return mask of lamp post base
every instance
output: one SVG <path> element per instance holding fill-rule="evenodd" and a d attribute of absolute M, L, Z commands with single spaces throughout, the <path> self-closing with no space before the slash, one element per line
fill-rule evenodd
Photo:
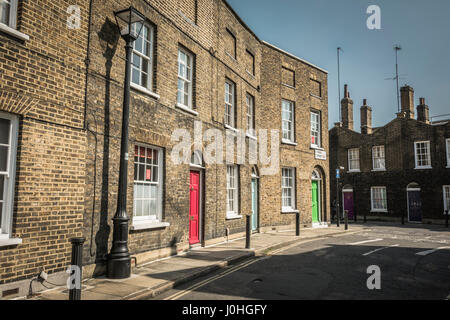
<path fill-rule="evenodd" d="M 120 257 L 116 257 L 110 256 L 108 257 L 107 268 L 107 277 L 110 279 L 125 279 L 130 277 L 131 273 L 131 259 L 129 255 L 128 256 Z"/>

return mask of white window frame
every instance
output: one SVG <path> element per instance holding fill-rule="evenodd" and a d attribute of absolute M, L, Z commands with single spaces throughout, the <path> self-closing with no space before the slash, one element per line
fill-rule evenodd
<path fill-rule="evenodd" d="M 194 55 L 182 48 L 179 48 L 178 55 L 178 76 L 177 99 L 177 105 L 182 107 L 186 107 L 193 110 L 193 93 L 192 95 L 193 89 L 193 80 L 194 66 L 195 64 L 194 59 Z M 186 76 L 180 75 L 180 71 L 183 66 Z M 188 101 L 187 106 L 184 102 L 184 100 L 186 93 Z M 180 90 L 179 82 L 183 82 L 183 90 Z M 187 82 L 188 86 L 188 92 L 183 91 Z M 186 63 L 181 58 L 182 54 L 186 56 Z M 183 98 L 180 103 L 180 93 Z"/>
<path fill-rule="evenodd" d="M 155 166 L 157 169 L 157 181 L 143 181 L 134 179 L 133 190 L 133 225 L 146 224 L 159 224 L 163 223 L 162 218 L 162 199 L 164 184 L 163 169 L 164 165 L 164 151 L 162 148 L 150 145 L 140 144 L 136 144 L 135 147 L 139 148 L 145 148 L 146 152 L 149 150 L 154 150 L 158 152 L 157 165 L 152 164 L 151 169 L 153 174 Z M 136 193 L 137 191 L 136 186 L 137 184 L 146 185 L 157 185 L 156 204 L 156 215 L 148 215 L 136 216 L 136 201 L 143 201 L 151 198 L 148 197 L 143 197 L 138 199 Z M 136 171 L 136 160 L 135 162 L 135 169 Z M 136 176 L 135 171 L 134 172 L 134 177 Z"/>
<path fill-rule="evenodd" d="M 431 163 L 431 152 L 430 141 L 417 141 L 415 142 L 414 143 L 415 163 L 415 169 L 430 169 L 432 168 Z M 428 164 L 426 165 L 419 165 L 418 152 L 418 144 L 425 144 L 427 147 L 428 152 L 427 155 L 427 160 Z"/>
<path fill-rule="evenodd" d="M 255 127 L 255 100 L 253 96 L 248 93 L 246 95 L 246 103 L 247 109 L 246 113 L 247 123 L 247 134 L 254 137 L 256 136 Z"/>
<path fill-rule="evenodd" d="M 387 190 L 385 186 L 374 186 L 372 187 L 371 188 L 371 212 L 388 212 L 387 194 Z M 374 203 L 374 193 L 376 190 L 380 190 L 384 191 L 384 195 L 385 199 L 380 198 L 382 199 L 380 200 L 384 200 L 384 204 L 383 208 L 375 208 Z"/>
<path fill-rule="evenodd" d="M 291 167 L 284 167 L 282 169 L 281 194 L 281 198 L 282 212 L 290 212 L 296 209 L 296 173 L 295 168 Z M 285 196 L 285 190 L 289 192 L 289 197 Z M 285 200 L 290 199 L 289 203 Z"/>
<path fill-rule="evenodd" d="M 9 11 L 8 23 L 0 22 L 1 25 L 4 25 L 10 28 L 16 29 L 17 27 L 17 16 L 18 0 L 3 0 L 4 2 L 8 3 L 10 7 Z"/>
<path fill-rule="evenodd" d="M 293 143 L 295 143 L 295 106 L 293 101 L 282 99 L 282 129 L 282 142 Z M 284 114 L 289 112 L 290 116 L 291 117 L 285 119 Z"/>
<path fill-rule="evenodd" d="M 14 205 L 15 180 L 18 137 L 18 133 L 19 121 L 17 116 L 11 114 L 0 112 L 0 118 L 6 119 L 10 121 L 9 143 L 1 145 L 8 148 L 7 169 L 5 172 L 1 172 L 0 175 L 4 176 L 4 189 L 3 199 L 0 203 L 2 207 L 2 214 L 0 228 L 0 240 L 10 239 L 12 234 L 13 209 Z"/>
<path fill-rule="evenodd" d="M 311 111 L 311 117 L 310 115 L 311 123 L 311 147 L 316 148 L 320 148 L 321 146 L 321 116 L 320 112 L 316 111 Z M 316 143 L 312 143 L 312 139 L 314 136 Z"/>
<path fill-rule="evenodd" d="M 446 152 L 447 164 L 447 168 L 450 168 L 450 138 L 449 138 L 447 139 L 446 140 Z"/>
<path fill-rule="evenodd" d="M 225 82 L 225 97 L 224 102 L 225 106 L 224 119 L 224 124 L 232 128 L 235 128 L 236 124 L 236 120 L 235 111 L 236 102 L 235 93 L 236 87 L 235 83 L 230 80 L 226 79 Z"/>
<path fill-rule="evenodd" d="M 136 45 L 137 41 L 133 41 L 133 48 L 131 62 L 131 73 L 130 86 L 135 89 L 154 95 L 156 94 L 153 91 L 153 86 L 154 78 L 153 80 L 154 56 L 154 25 L 147 23 L 145 23 L 138 38 L 143 38 L 145 28 L 147 28 L 149 33 L 150 38 L 149 43 L 149 57 L 142 52 L 136 50 Z M 147 83 L 142 85 L 142 65 L 144 61 L 148 64 L 147 75 Z M 141 61 L 141 67 L 137 68 L 133 63 L 134 55 L 138 56 Z M 135 83 L 133 80 L 133 72 L 136 70 L 139 74 L 139 83 Z M 144 49 L 144 40 L 142 45 Z"/>
<path fill-rule="evenodd" d="M 239 181 L 239 166 L 232 164 L 234 165 L 227 165 L 226 168 L 227 172 L 226 173 L 226 189 L 227 193 L 226 200 L 226 215 L 227 219 L 231 219 L 239 217 Z M 229 205 L 231 201 L 231 206 Z"/>
<path fill-rule="evenodd" d="M 360 163 L 359 148 L 350 148 L 352 149 L 348 149 L 348 164 L 349 172 L 360 172 Z M 352 164 L 352 163 L 357 162 L 357 167 L 353 167 Z M 354 157 L 355 154 L 358 156 L 356 157 Z M 354 153 L 355 152 L 356 150 L 356 153 Z"/>
<path fill-rule="evenodd" d="M 373 146 L 372 149 L 372 157 L 373 167 L 373 171 L 384 171 L 386 170 L 385 157 L 385 147 L 386 146 L 383 145 L 379 146 Z"/>
<path fill-rule="evenodd" d="M 444 210 L 444 215 L 446 214 L 446 210 L 448 210 L 450 211 L 450 207 L 448 205 L 450 201 L 450 185 L 444 185 L 443 188 L 443 192 Z M 450 212 L 448 213 L 450 214 Z"/>

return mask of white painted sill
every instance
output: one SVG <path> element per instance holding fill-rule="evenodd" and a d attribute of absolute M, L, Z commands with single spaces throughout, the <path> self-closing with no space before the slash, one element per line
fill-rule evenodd
<path fill-rule="evenodd" d="M 432 167 L 431 166 L 428 166 L 424 167 L 416 167 L 413 169 L 418 170 L 425 170 L 432 169 Z"/>
<path fill-rule="evenodd" d="M 239 214 L 233 213 L 227 213 L 226 218 L 226 220 L 232 220 L 241 219 L 243 216 Z"/>
<path fill-rule="evenodd" d="M 158 100 L 160 99 L 160 96 L 157 94 L 141 86 L 134 84 L 136 83 L 131 82 L 130 85 L 131 88 L 135 90 L 145 94 L 154 98 Z"/>
<path fill-rule="evenodd" d="M 252 135 L 248 133 L 246 133 L 246 137 L 248 137 L 248 138 L 253 140 L 257 140 L 257 137 Z"/>
<path fill-rule="evenodd" d="M 177 103 L 176 106 L 176 108 L 180 109 L 184 111 L 193 115 L 197 116 L 200 114 L 187 106 Z"/>
<path fill-rule="evenodd" d="M 350 170 L 346 172 L 348 173 L 360 173 L 361 172 L 360 169 L 356 169 L 358 170 Z"/>
<path fill-rule="evenodd" d="M 166 222 L 136 222 L 131 226 L 131 230 L 135 231 L 144 230 L 149 230 L 156 229 L 165 228 L 170 226 L 170 223 Z"/>
<path fill-rule="evenodd" d="M 374 213 L 388 213 L 388 210 L 379 210 L 373 209 L 369 212 Z"/>
<path fill-rule="evenodd" d="M 299 213 L 300 211 L 296 209 L 290 208 L 282 208 L 281 213 Z"/>
<path fill-rule="evenodd" d="M 5 239 L 0 239 L 0 247 L 6 246 L 10 246 L 22 244 L 22 239 L 20 238 L 9 238 Z"/>
<path fill-rule="evenodd" d="M 6 25 L 2 23 L 0 23 L 0 31 L 2 31 L 16 38 L 24 41 L 28 41 L 29 40 L 29 36 L 17 30 Z"/>
<path fill-rule="evenodd" d="M 388 170 L 384 169 L 374 169 L 370 171 L 374 172 L 385 172 Z"/>
<path fill-rule="evenodd" d="M 291 140 L 282 139 L 281 142 L 283 144 L 295 146 L 297 146 L 297 143 L 290 141 Z"/>
<path fill-rule="evenodd" d="M 228 129 L 234 133 L 238 133 L 239 131 L 239 130 L 227 124 L 224 124 L 224 126 L 227 130 Z"/>
<path fill-rule="evenodd" d="M 321 147 L 313 145 L 310 145 L 310 149 L 316 150 L 325 151 L 325 149 Z"/>

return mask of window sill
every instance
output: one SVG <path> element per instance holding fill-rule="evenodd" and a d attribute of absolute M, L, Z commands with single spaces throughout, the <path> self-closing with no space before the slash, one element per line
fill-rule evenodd
<path fill-rule="evenodd" d="M 225 52 L 225 54 L 229 57 L 235 62 L 237 62 L 237 59 L 230 54 L 231 53 Z"/>
<path fill-rule="evenodd" d="M 254 73 L 253 75 L 250 71 L 246 70 L 246 72 L 252 79 L 256 79 Z"/>
<path fill-rule="evenodd" d="M 311 149 L 323 151 L 325 151 L 325 149 L 321 147 L 313 145 L 311 145 L 310 148 Z"/>
<path fill-rule="evenodd" d="M 288 84 L 281 83 L 283 84 L 281 85 L 292 89 L 297 89 L 295 87 Z"/>
<path fill-rule="evenodd" d="M 281 142 L 283 144 L 295 146 L 297 146 L 297 143 L 290 141 L 291 140 L 282 139 Z"/>
<path fill-rule="evenodd" d="M 318 99 L 322 100 L 322 97 L 320 96 L 315 95 L 311 93 L 310 92 L 310 96 L 314 97 Z"/>
<path fill-rule="evenodd" d="M 374 169 L 370 171 L 374 172 L 384 172 L 388 170 L 385 169 Z"/>
<path fill-rule="evenodd" d="M 243 216 L 235 213 L 227 213 L 226 220 L 233 220 L 242 219 Z"/>
<path fill-rule="evenodd" d="M 238 133 L 239 131 L 239 129 L 237 129 L 229 125 L 225 124 L 224 123 L 224 127 L 229 130 L 233 132 L 234 133 Z"/>
<path fill-rule="evenodd" d="M 282 208 L 281 213 L 299 213 L 300 211 L 296 209 L 290 208 Z"/>
<path fill-rule="evenodd" d="M 388 210 L 377 210 L 373 209 L 369 212 L 374 213 L 388 213 Z"/>
<path fill-rule="evenodd" d="M 426 166 L 422 167 L 416 167 L 413 169 L 418 170 L 423 170 L 432 169 L 432 167 L 430 166 Z"/>
<path fill-rule="evenodd" d="M 135 90 L 145 94 L 154 98 L 158 100 L 160 99 L 160 96 L 157 94 L 139 85 L 133 84 L 135 83 L 130 83 L 130 87 Z"/>
<path fill-rule="evenodd" d="M 0 247 L 7 246 L 12 246 L 22 244 L 22 239 L 20 238 L 10 238 L 6 239 L 0 239 Z"/>
<path fill-rule="evenodd" d="M 137 222 L 131 226 L 131 230 L 135 231 L 144 230 L 148 230 L 165 228 L 170 226 L 170 223 L 166 222 Z"/>
<path fill-rule="evenodd" d="M 197 116 L 200 114 L 187 106 L 177 103 L 176 106 L 176 108 L 180 109 L 184 111 L 193 115 Z"/>
<path fill-rule="evenodd" d="M 29 36 L 21 32 L 2 23 L 0 23 L 0 31 L 1 31 L 20 40 L 24 41 L 28 41 L 29 40 Z"/>
<path fill-rule="evenodd" d="M 351 170 L 347 171 L 347 173 L 359 173 L 362 171 L 358 170 Z"/>
<path fill-rule="evenodd" d="M 247 132 L 246 137 L 248 137 L 249 139 L 256 140 L 257 140 L 257 137 L 252 135 L 248 133 Z"/>

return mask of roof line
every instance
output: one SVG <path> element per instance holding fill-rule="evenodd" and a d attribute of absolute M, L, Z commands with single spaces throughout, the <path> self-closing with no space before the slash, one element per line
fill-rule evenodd
<path fill-rule="evenodd" d="M 248 31 L 255 37 L 257 41 L 261 42 L 261 41 L 257 35 L 254 32 L 243 20 L 232 7 L 226 0 L 222 0 L 223 2 L 236 18 L 244 27 Z"/>
<path fill-rule="evenodd" d="M 261 42 L 266 45 L 274 49 L 295 59 L 321 71 L 327 74 L 328 74 L 328 71 L 317 66 L 309 62 L 290 53 L 284 50 L 279 48 L 274 45 L 262 40 Z"/>

